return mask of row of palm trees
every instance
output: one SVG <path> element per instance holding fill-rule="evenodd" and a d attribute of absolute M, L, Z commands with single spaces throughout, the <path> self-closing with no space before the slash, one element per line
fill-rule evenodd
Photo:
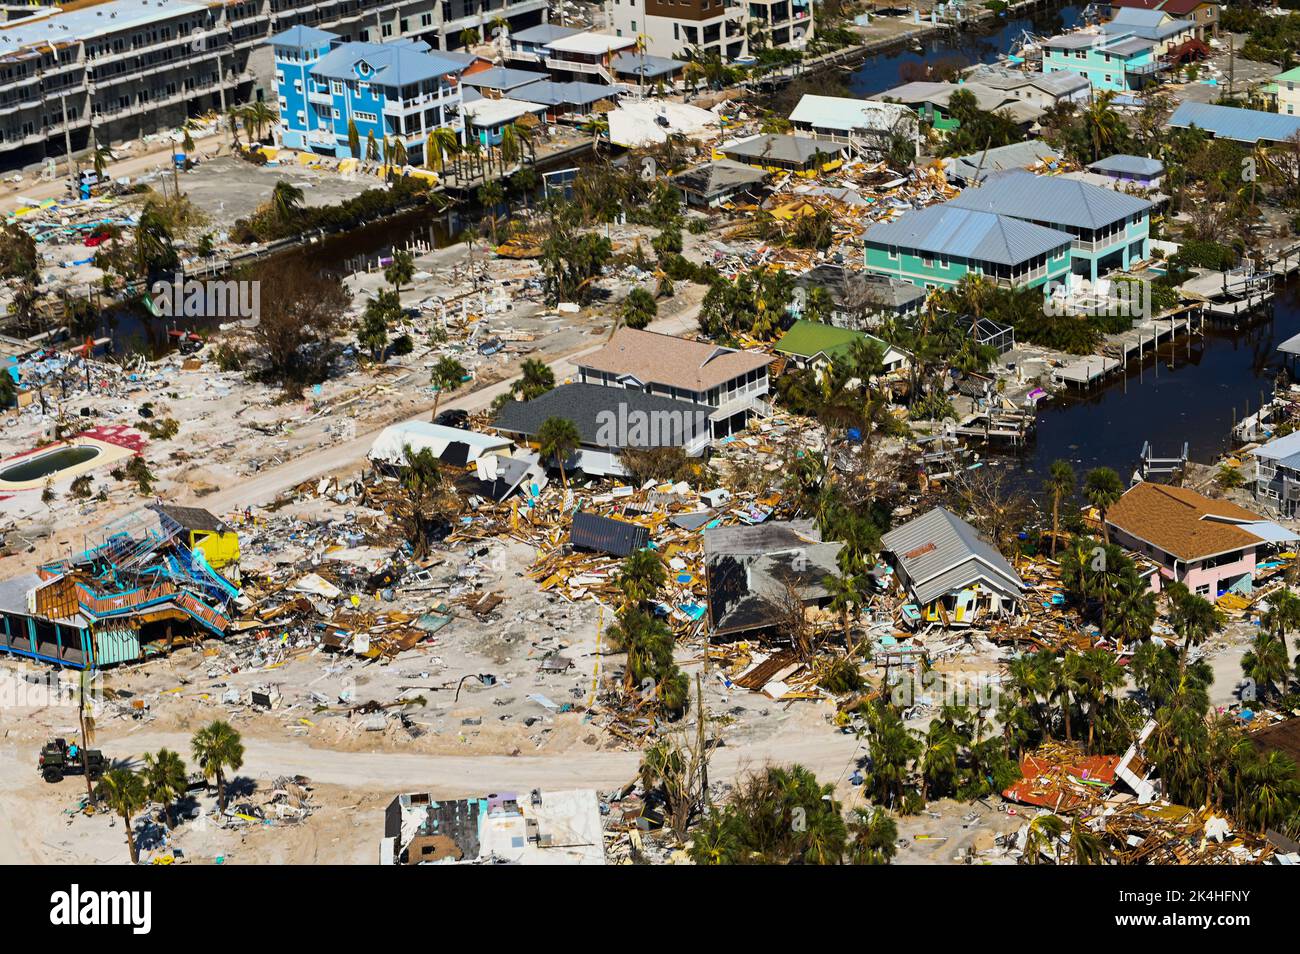
<path fill-rule="evenodd" d="M 121 818 L 124 825 L 131 862 L 137 864 L 139 857 L 133 822 L 134 816 L 151 803 L 159 804 L 164 822 L 169 831 L 175 826 L 174 806 L 188 788 L 188 775 L 185 763 L 179 754 L 164 748 L 155 753 L 145 754 L 140 770 L 122 766 L 115 767 L 104 774 L 96 791 L 97 798 Z M 225 772 L 238 770 L 243 764 L 244 748 L 240 734 L 224 721 L 216 720 L 195 733 L 191 741 L 192 756 L 206 779 L 217 783 L 219 810 L 225 811 L 227 798 Z"/>
<path fill-rule="evenodd" d="M 227 129 L 230 134 L 232 149 L 237 149 L 241 146 L 240 135 L 241 125 L 250 143 L 265 141 L 263 133 L 279 120 L 278 113 L 265 102 L 259 100 L 240 106 L 233 106 L 228 109 L 226 116 Z"/>

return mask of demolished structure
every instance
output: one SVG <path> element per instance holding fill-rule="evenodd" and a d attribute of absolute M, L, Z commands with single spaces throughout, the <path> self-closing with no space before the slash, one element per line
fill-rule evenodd
<path fill-rule="evenodd" d="M 205 540 L 191 550 L 195 531 L 219 539 L 234 533 L 210 513 L 200 521 L 188 508 L 155 507 L 134 512 L 103 529 L 98 541 L 76 556 L 0 583 L 0 618 L 3 622 L 3 649 L 8 653 L 77 669 L 91 670 L 119 663 L 138 661 L 199 636 L 224 636 L 230 625 L 231 604 L 239 597 L 239 588 L 209 563 Z M 234 564 L 224 559 L 221 565 L 231 577 Z M 223 543 L 219 551 L 228 558 L 230 545 Z M 186 529 L 212 525 L 213 531 Z M 238 555 L 237 537 L 233 553 Z"/>
<path fill-rule="evenodd" d="M 882 538 L 882 547 L 897 572 L 899 580 L 926 622 L 942 622 L 946 625 L 970 625 L 981 617 L 1012 612 L 1017 608 L 1026 588 L 1015 568 L 970 525 L 942 507 L 936 508 L 886 533 Z"/>
<path fill-rule="evenodd" d="M 722 527 L 707 530 L 703 535 L 708 597 L 709 634 L 716 637 L 727 637 L 780 627 L 797 605 L 799 614 L 808 606 L 819 606 L 829 599 L 824 579 L 837 573 L 837 557 L 844 544 L 823 542 L 819 531 L 812 520 L 770 521 L 759 525 Z"/>
<path fill-rule="evenodd" d="M 428 794 L 402 794 L 393 799 L 385 813 L 384 837 L 381 841 L 380 863 L 408 865 L 438 863 L 493 864 L 604 864 L 603 832 L 598 797 L 593 789 L 545 792 L 534 789 L 525 800 L 510 792 L 451 800 L 439 800 Z"/>

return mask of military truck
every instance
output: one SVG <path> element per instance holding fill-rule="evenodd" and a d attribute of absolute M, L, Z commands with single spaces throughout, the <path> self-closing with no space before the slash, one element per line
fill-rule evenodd
<path fill-rule="evenodd" d="M 85 759 L 83 764 L 82 752 L 78 750 L 75 756 L 69 754 L 69 745 L 63 738 L 56 738 L 46 743 L 41 750 L 38 762 L 38 769 L 45 781 L 49 783 L 58 783 L 67 775 L 81 775 L 84 768 L 88 773 L 91 781 L 98 781 L 104 773 L 106 766 L 106 761 L 101 750 L 84 750 Z"/>

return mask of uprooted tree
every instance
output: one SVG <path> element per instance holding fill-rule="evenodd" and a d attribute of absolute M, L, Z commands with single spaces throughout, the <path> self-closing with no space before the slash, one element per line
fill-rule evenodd
<path fill-rule="evenodd" d="M 252 369 L 255 375 L 280 387 L 288 397 L 299 397 L 305 385 L 324 379 L 334 355 L 333 336 L 339 327 L 349 302 L 348 293 L 337 279 L 325 275 L 301 262 L 293 261 L 268 265 L 248 276 L 248 280 L 260 281 L 260 316 L 252 334 L 259 360 Z"/>

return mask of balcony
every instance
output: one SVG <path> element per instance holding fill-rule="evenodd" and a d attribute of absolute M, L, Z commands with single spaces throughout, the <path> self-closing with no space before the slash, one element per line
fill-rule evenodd
<path fill-rule="evenodd" d="M 602 64 L 563 59 L 549 55 L 545 60 L 545 64 L 549 70 L 555 70 L 589 74 L 602 78 L 607 84 L 614 85 L 616 81 L 606 68 Z"/>
<path fill-rule="evenodd" d="M 450 97 L 437 93 L 429 93 L 421 96 L 400 101 L 385 101 L 383 108 L 384 115 L 393 116 L 401 116 L 414 111 L 419 111 L 430 106 L 438 105 L 446 102 Z"/>

